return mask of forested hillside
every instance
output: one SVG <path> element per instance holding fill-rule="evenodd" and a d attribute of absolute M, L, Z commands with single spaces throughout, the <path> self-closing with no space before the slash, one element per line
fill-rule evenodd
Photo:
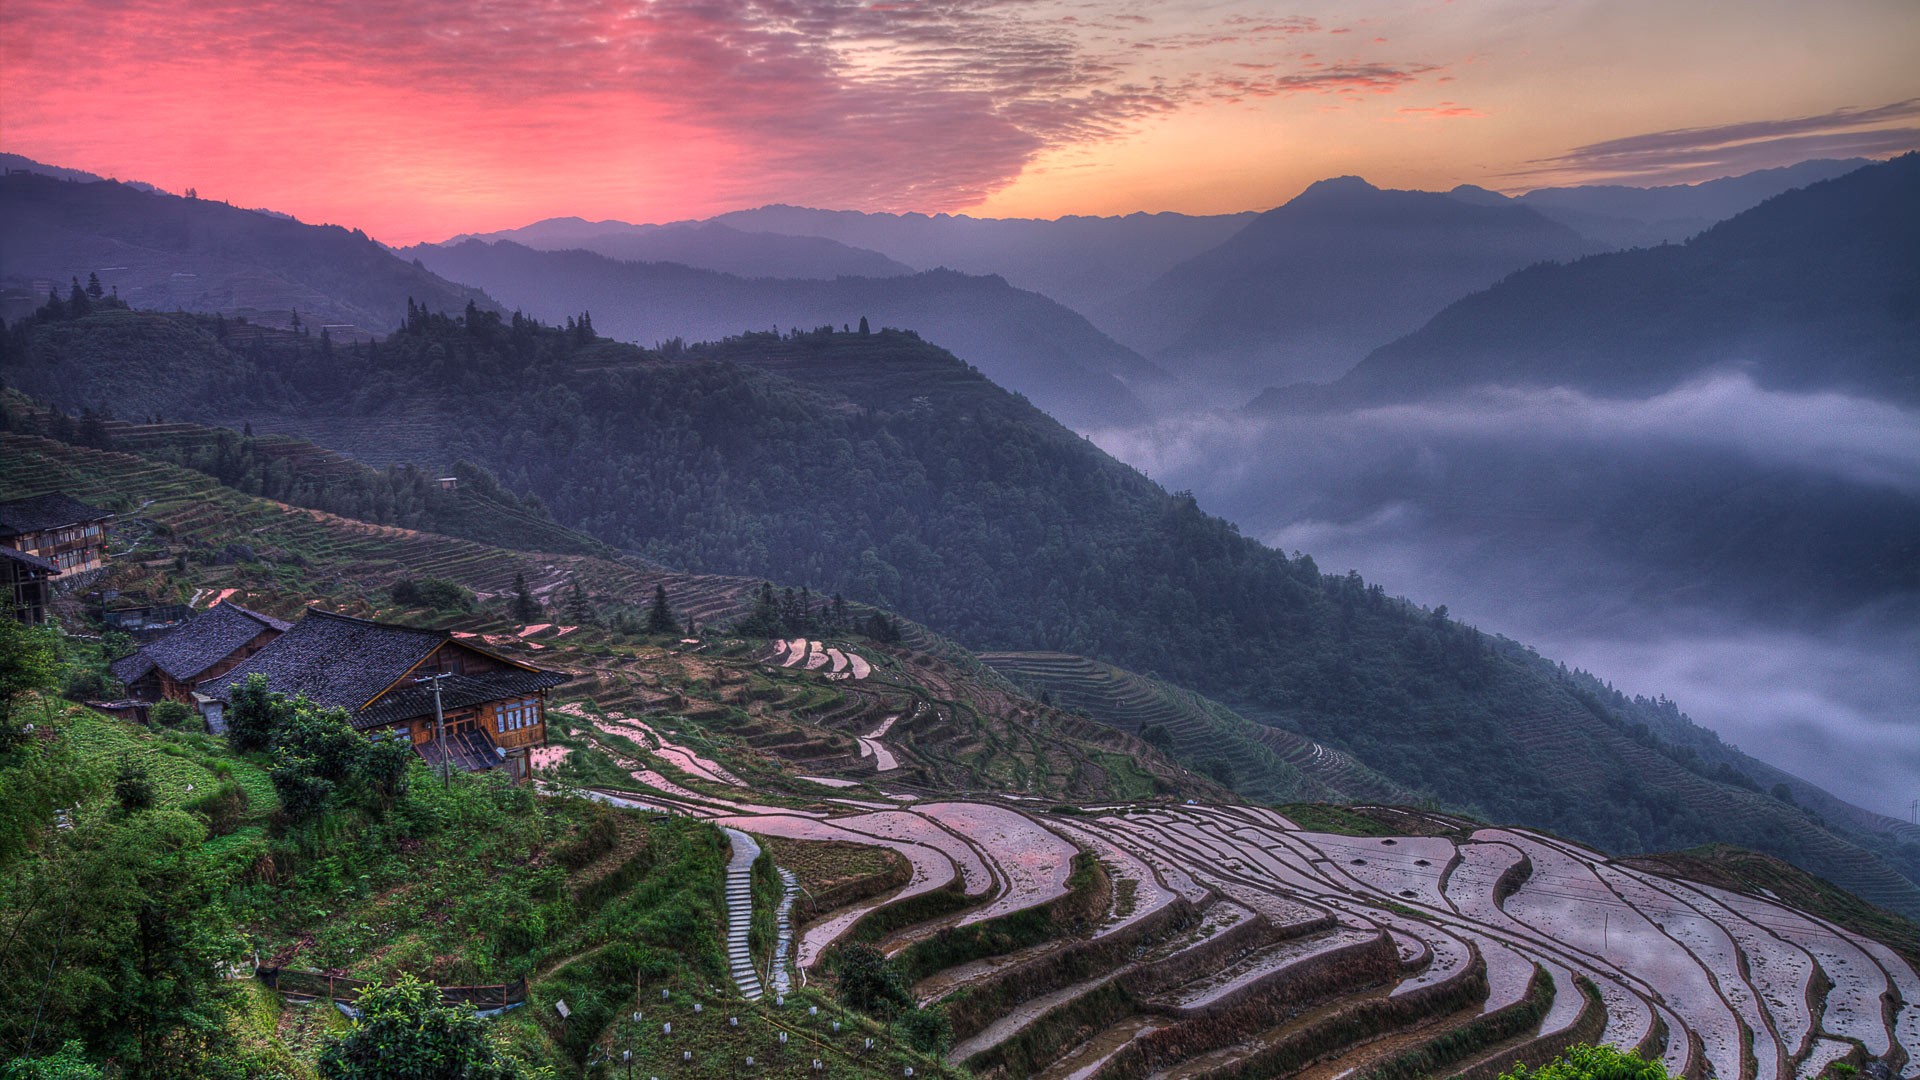
<path fill-rule="evenodd" d="M 1523 648 L 1394 599 L 1355 576 L 1323 576 L 1310 558 L 1270 551 L 1126 467 L 945 353 L 904 332 L 761 334 L 655 353 L 595 339 L 584 321 L 560 330 L 471 308 L 461 319 L 415 309 L 402 330 L 373 346 L 332 347 L 306 336 L 226 346 L 213 318 L 106 310 L 75 320 L 44 316 L 12 328 L 1 363 L 15 386 L 74 407 L 215 417 L 260 429 L 392 441 L 426 464 L 464 459 L 494 470 L 513 491 L 538 494 L 561 522 L 672 566 L 775 578 L 891 608 L 977 648 L 1065 650 L 1123 665 L 1214 696 L 1252 719 L 1288 728 L 1347 753 L 1399 784 L 1491 819 L 1520 821 L 1628 852 L 1727 840 L 1785 856 L 1893 907 L 1920 909 L 1912 877 L 1914 852 L 1864 824 L 1841 833 L 1759 783 L 1740 754 L 1681 747 L 1664 713 L 1560 669 Z"/>
<path fill-rule="evenodd" d="M 611 338 L 651 346 L 671 339 L 710 340 L 749 329 L 911 327 L 939 341 L 1000 384 L 1024 394 L 1067 423 L 1079 426 L 1138 422 L 1148 414 L 1143 401 L 1171 382 L 1164 373 L 1093 327 L 1086 319 L 1044 296 L 1011 288 L 1003 279 L 939 270 L 906 276 L 820 280 L 751 279 L 664 263 L 623 262 L 586 251 L 542 252 L 515 244 L 469 241 L 452 247 L 420 246 L 406 250 L 437 272 L 487 288 L 537 318 L 554 322 L 581 310 L 592 312 L 595 329 Z"/>
<path fill-rule="evenodd" d="M 405 299 L 411 295 L 438 308 L 457 309 L 469 302 L 495 306 L 481 291 L 455 284 L 400 259 L 361 232 L 334 225 L 309 226 L 291 218 L 109 182 L 72 182 L 30 173 L 0 175 L 0 283 L 21 291 L 32 280 L 50 280 L 62 288 L 99 270 L 121 298 L 142 307 L 218 312 L 284 328 L 297 318 L 315 330 L 336 323 L 334 336 L 387 332 L 401 321 Z"/>

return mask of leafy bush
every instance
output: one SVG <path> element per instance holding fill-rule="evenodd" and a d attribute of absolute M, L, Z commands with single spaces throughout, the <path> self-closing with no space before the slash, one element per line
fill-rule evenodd
<path fill-rule="evenodd" d="M 427 577 L 416 579 L 402 579 L 390 587 L 389 592 L 394 602 L 413 607 L 423 607 L 439 610 L 472 611 L 475 600 L 473 593 L 457 583 L 439 578 Z"/>
<path fill-rule="evenodd" d="M 1502 1074 L 1500 1080 L 1669 1080 L 1668 1074 L 1661 1064 L 1611 1046 L 1582 1044 L 1573 1047 L 1552 1062 L 1530 1071 L 1524 1064 L 1517 1064 L 1513 1070 Z"/>
<path fill-rule="evenodd" d="M 152 808 L 155 800 L 154 786 L 145 768 L 137 763 L 129 761 L 124 763 L 117 774 L 114 786 L 115 799 L 123 812 L 132 813 Z"/>
<path fill-rule="evenodd" d="M 890 1015 L 913 1007 L 914 1001 L 905 977 L 878 949 L 870 945 L 855 943 L 837 947 L 832 962 L 837 978 L 837 997 L 841 1004 L 870 1015 Z"/>
<path fill-rule="evenodd" d="M 444 1078 L 464 1080 L 508 1080 L 522 1075 L 517 1067 L 497 1054 L 471 1004 L 450 1006 L 441 1002 L 438 987 L 403 974 L 393 985 L 368 989 L 358 998 L 362 1016 L 345 1035 L 329 1037 L 319 1060 L 320 1075 L 327 1080 L 400 1080 L 404 1078 Z"/>
<path fill-rule="evenodd" d="M 205 818 L 211 836 L 225 836 L 237 829 L 245 819 L 251 800 L 244 788 L 230 780 L 225 780 L 212 792 L 186 803 L 182 809 Z"/>
<path fill-rule="evenodd" d="M 383 812 L 405 794 L 407 775 L 415 756 L 402 737 L 370 739 L 352 728 L 343 709 L 320 709 L 303 697 L 291 697 L 270 691 L 264 676 L 254 674 L 233 690 L 228 711 L 228 742 L 236 751 L 271 747 L 275 761 L 269 773 L 285 819 L 295 822 L 311 821 L 343 801 Z"/>
<path fill-rule="evenodd" d="M 155 703 L 148 712 L 149 721 L 154 725 L 169 728 L 181 728 L 198 719 L 197 714 L 185 704 L 171 699 L 167 699 Z"/>
<path fill-rule="evenodd" d="M 901 1019 L 901 1027 L 907 1043 L 925 1054 L 936 1056 L 945 1054 L 952 1044 L 952 1026 L 944 1009 L 938 1005 L 916 1009 L 907 1013 Z"/>
<path fill-rule="evenodd" d="M 54 1054 L 39 1058 L 18 1058 L 0 1065 L 0 1080 L 103 1080 L 105 1074 L 99 1067 L 87 1061 L 77 1040 L 68 1040 Z"/>

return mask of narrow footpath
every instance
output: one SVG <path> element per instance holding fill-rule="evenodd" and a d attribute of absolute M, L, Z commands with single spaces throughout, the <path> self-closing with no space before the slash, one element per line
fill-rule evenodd
<path fill-rule="evenodd" d="M 726 874 L 725 892 L 728 915 L 727 949 L 729 964 L 734 981 L 745 999 L 757 1001 L 764 996 L 763 986 L 753 963 L 749 943 L 749 931 L 752 915 L 752 898 L 751 877 L 752 867 L 760 852 L 759 846 L 748 834 L 732 828 L 725 828 L 732 851 Z"/>
<path fill-rule="evenodd" d="M 775 867 L 783 883 L 782 898 L 776 910 L 776 941 L 771 973 L 771 979 L 775 993 L 782 996 L 792 993 L 792 979 L 791 964 L 794 939 L 791 912 L 799 890 L 797 878 L 789 869 Z"/>

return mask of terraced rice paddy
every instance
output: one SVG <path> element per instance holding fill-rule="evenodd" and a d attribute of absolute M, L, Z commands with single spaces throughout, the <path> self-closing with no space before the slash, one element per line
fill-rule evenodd
<path fill-rule="evenodd" d="M 815 671 L 825 668 L 825 676 L 832 681 L 849 680 L 860 681 L 868 678 L 873 670 L 870 662 L 852 650 L 843 646 L 833 647 L 817 640 L 798 638 L 790 640 L 775 640 L 770 645 L 764 661 L 784 668 Z"/>
<path fill-rule="evenodd" d="M 887 772 L 898 768 L 898 761 L 890 749 L 879 741 L 893 726 L 898 720 L 899 716 L 889 716 L 869 734 L 858 737 L 861 758 L 874 758 L 876 772 Z"/>
<path fill-rule="evenodd" d="M 925 804 L 915 807 L 913 813 L 936 822 L 968 840 L 979 849 L 991 853 L 1004 890 L 992 903 L 967 917 L 960 926 L 1044 903 L 1067 894 L 1066 884 L 1077 848 L 1069 841 L 1024 814 L 992 804 L 955 802 Z"/>
<path fill-rule="evenodd" d="M 1900 1062 L 1920 1026 L 1920 977 L 1892 950 L 1760 897 L 1729 893 L 1615 864 L 1598 853 L 1520 830 L 1482 829 L 1468 836 L 1356 837 L 1304 831 L 1276 812 L 1238 807 L 1114 807 L 1115 813 L 1058 815 L 995 802 L 950 800 L 811 818 L 787 813 L 726 815 L 719 823 L 754 834 L 881 844 L 903 853 L 915 870 L 908 886 L 828 915 L 798 932 L 796 959 L 803 970 L 868 914 L 956 882 L 971 906 L 926 925 L 956 928 L 1062 900 L 1075 852 L 1091 852 L 1112 882 L 1106 915 L 1081 933 L 959 963 L 918 985 L 923 998 L 961 1002 L 952 1061 L 985 1076 L 1204 1076 L 1253 1068 L 1319 1029 L 1374 1012 L 1399 1016 L 1388 1039 L 1353 1038 L 1310 1072 L 1334 1078 L 1443 1037 L 1474 1016 L 1498 1018 L 1532 1006 L 1526 1029 L 1482 1046 L 1455 1044 L 1449 1074 L 1504 1055 L 1538 1060 L 1583 1037 L 1659 1055 L 1676 1074 L 1732 1080 L 1801 1080 L 1855 1048 Z M 1065 962 L 1110 940 L 1127 942 L 1103 968 Z M 983 994 L 999 1004 L 977 1017 L 966 1003 Z M 1056 1026 L 1070 1017 L 1078 1033 L 1062 1045 Z M 1544 988 L 1552 1003 L 1528 1006 Z"/>
<path fill-rule="evenodd" d="M 1549 1054 L 1576 1039 L 1595 1039 L 1659 1055 L 1676 1074 L 1725 1080 L 1812 1080 L 1830 1063 L 1865 1052 L 1920 1076 L 1920 976 L 1892 949 L 1771 900 L 1655 875 L 1578 846 L 1517 829 L 1467 830 L 1442 816 L 1399 811 L 1410 835 L 1360 838 L 1302 829 L 1282 814 L 1254 807 L 1142 805 L 1050 812 L 1064 797 L 960 801 L 880 788 L 940 789 L 921 777 L 943 759 L 1004 759 L 1000 746 L 946 746 L 985 728 L 956 722 L 952 694 L 929 667 L 910 696 L 896 656 L 876 667 L 848 645 L 801 638 L 749 650 L 739 667 L 789 700 L 740 694 L 741 711 L 765 702 L 821 722 L 831 737 L 800 766 L 828 786 L 867 783 L 877 794 L 780 808 L 711 756 L 634 714 L 666 697 L 585 651 L 577 659 L 620 696 L 605 710 L 563 706 L 591 750 L 540 747 L 534 767 L 556 769 L 569 754 L 605 753 L 635 784 L 594 795 L 620 805 L 700 817 L 743 834 L 871 845 L 899 852 L 911 870 L 905 884 L 779 931 L 802 975 L 868 917 L 881 912 L 891 946 L 992 923 L 942 971 L 917 970 L 916 993 L 946 1002 L 956 1020 L 955 1060 L 983 1077 L 1205 1076 L 1230 1071 L 1335 1078 L 1459 1030 L 1468 1019 L 1526 1015 L 1524 1030 L 1465 1048 L 1437 1067 L 1447 1075 Z M 9 434 L 0 449 L 37 455 L 36 480 L 86 498 L 118 493 L 177 543 L 212 543 L 244 530 L 257 545 L 324 566 L 354 566 L 356 586 L 430 574 L 497 597 L 522 573 L 542 593 L 580 576 L 637 597 L 664 583 L 677 609 L 709 623 L 743 611 L 750 582 L 666 573 L 628 561 L 515 552 L 248 499 L 180 469 Z M 1147 681 L 1056 654 L 1022 654 L 995 667 L 1050 676 L 1114 710 L 1121 728 L 1165 724 L 1177 740 L 1271 772 L 1276 783 L 1363 790 L 1371 781 L 1338 753 L 1221 713 L 1211 702 L 1176 700 Z M 500 645 L 572 652 L 580 637 L 563 626 L 473 626 Z M 1093 888 L 1071 870 L 1082 851 L 1105 867 Z M 1007 926 L 1050 925 L 1047 939 L 1000 937 Z M 1319 1060 L 1292 1059 L 1290 1046 L 1325 1047 Z M 214 584 L 199 599 L 221 602 L 236 592 Z M 1545 986 L 1551 1006 L 1529 999 Z"/>

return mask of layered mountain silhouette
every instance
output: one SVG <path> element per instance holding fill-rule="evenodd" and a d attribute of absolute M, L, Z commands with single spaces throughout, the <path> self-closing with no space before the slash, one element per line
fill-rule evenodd
<path fill-rule="evenodd" d="M 775 205 L 720 215 L 713 221 L 745 230 L 827 238 L 881 253 L 919 270 L 946 268 L 973 274 L 997 274 L 1018 288 L 1036 291 L 1093 317 L 1106 304 L 1148 283 L 1172 266 L 1228 239 L 1256 216 L 1251 212 L 1206 217 L 1171 213 L 1138 213 L 1122 216 L 1067 216 L 1055 220 L 974 218 L 966 215 L 864 213 Z"/>
<path fill-rule="evenodd" d="M 1381 348 L 1331 387 L 1277 390 L 1255 403 L 1256 410 L 1421 399 L 1485 386 L 1560 387 L 1617 397 L 1655 394 L 1718 371 L 1745 373 L 1764 388 L 1798 391 L 1834 390 L 1913 405 L 1920 400 L 1920 155 L 1910 154 L 1778 196 L 1681 244 L 1596 255 L 1562 265 L 1533 266 L 1450 306 L 1416 332 Z"/>
<path fill-rule="evenodd" d="M 487 310 L 500 310 L 482 291 L 450 282 L 399 258 L 358 230 L 304 224 L 282 215 L 236 208 L 221 202 L 185 198 L 113 182 L 81 182 L 16 171 L 0 177 L 0 284 L 9 296 L 8 315 L 16 316 L 47 298 L 34 282 L 52 283 L 64 296 L 74 278 L 84 282 L 92 272 L 134 306 L 216 312 L 285 327 L 295 311 L 309 327 L 330 326 L 336 339 L 391 330 L 403 321 L 409 296 L 436 310 L 462 310 L 470 301 Z"/>
<path fill-rule="evenodd" d="M 1820 159 L 1692 184 L 1649 187 L 1597 185 L 1535 189 L 1512 199 L 1597 241 L 1621 248 L 1679 242 L 1787 190 L 1843 175 L 1870 163 L 1867 159 Z M 1451 192 L 1458 197 L 1489 197 L 1504 201 L 1506 197 L 1465 185 Z"/>
<path fill-rule="evenodd" d="M 1038 406 L 1072 426 L 1133 423 L 1148 415 L 1143 399 L 1165 393 L 1169 379 L 1137 354 L 1104 336 L 1081 316 L 1046 297 L 1012 287 L 1003 278 L 975 276 L 947 270 L 892 277 L 822 280 L 752 279 L 664 263 L 624 262 L 586 251 L 542 252 L 508 242 L 488 244 L 472 240 L 449 247 L 425 245 L 403 252 L 441 274 L 482 285 L 539 318 L 555 322 L 587 309 L 598 331 L 621 340 L 650 345 L 672 339 L 715 340 L 752 331 L 853 327 L 866 320 L 872 328 L 908 328 L 939 342 L 1001 384 L 1029 396 Z"/>
<path fill-rule="evenodd" d="M 1229 240 L 1185 262 L 1099 313 L 1115 335 L 1190 383 L 1211 390 L 1217 398 L 1242 400 L 1275 383 L 1327 381 L 1340 376 L 1373 349 L 1415 329 L 1452 301 L 1529 264 L 1592 253 L 1598 245 L 1525 206 L 1484 205 L 1433 192 L 1381 190 L 1355 176 L 1317 182 L 1290 202 L 1259 216 Z"/>
<path fill-rule="evenodd" d="M 547 219 L 524 227 L 484 234 L 464 234 L 446 242 L 449 246 L 470 239 L 489 241 L 508 240 L 539 251 L 582 249 L 626 261 L 669 262 L 746 277 L 826 279 L 842 276 L 881 277 L 913 273 L 914 267 L 881 254 L 818 236 L 800 236 L 771 232 L 748 232 L 715 222 L 685 222 L 663 225 L 637 225 L 614 221 L 593 222 L 573 217 Z"/>

